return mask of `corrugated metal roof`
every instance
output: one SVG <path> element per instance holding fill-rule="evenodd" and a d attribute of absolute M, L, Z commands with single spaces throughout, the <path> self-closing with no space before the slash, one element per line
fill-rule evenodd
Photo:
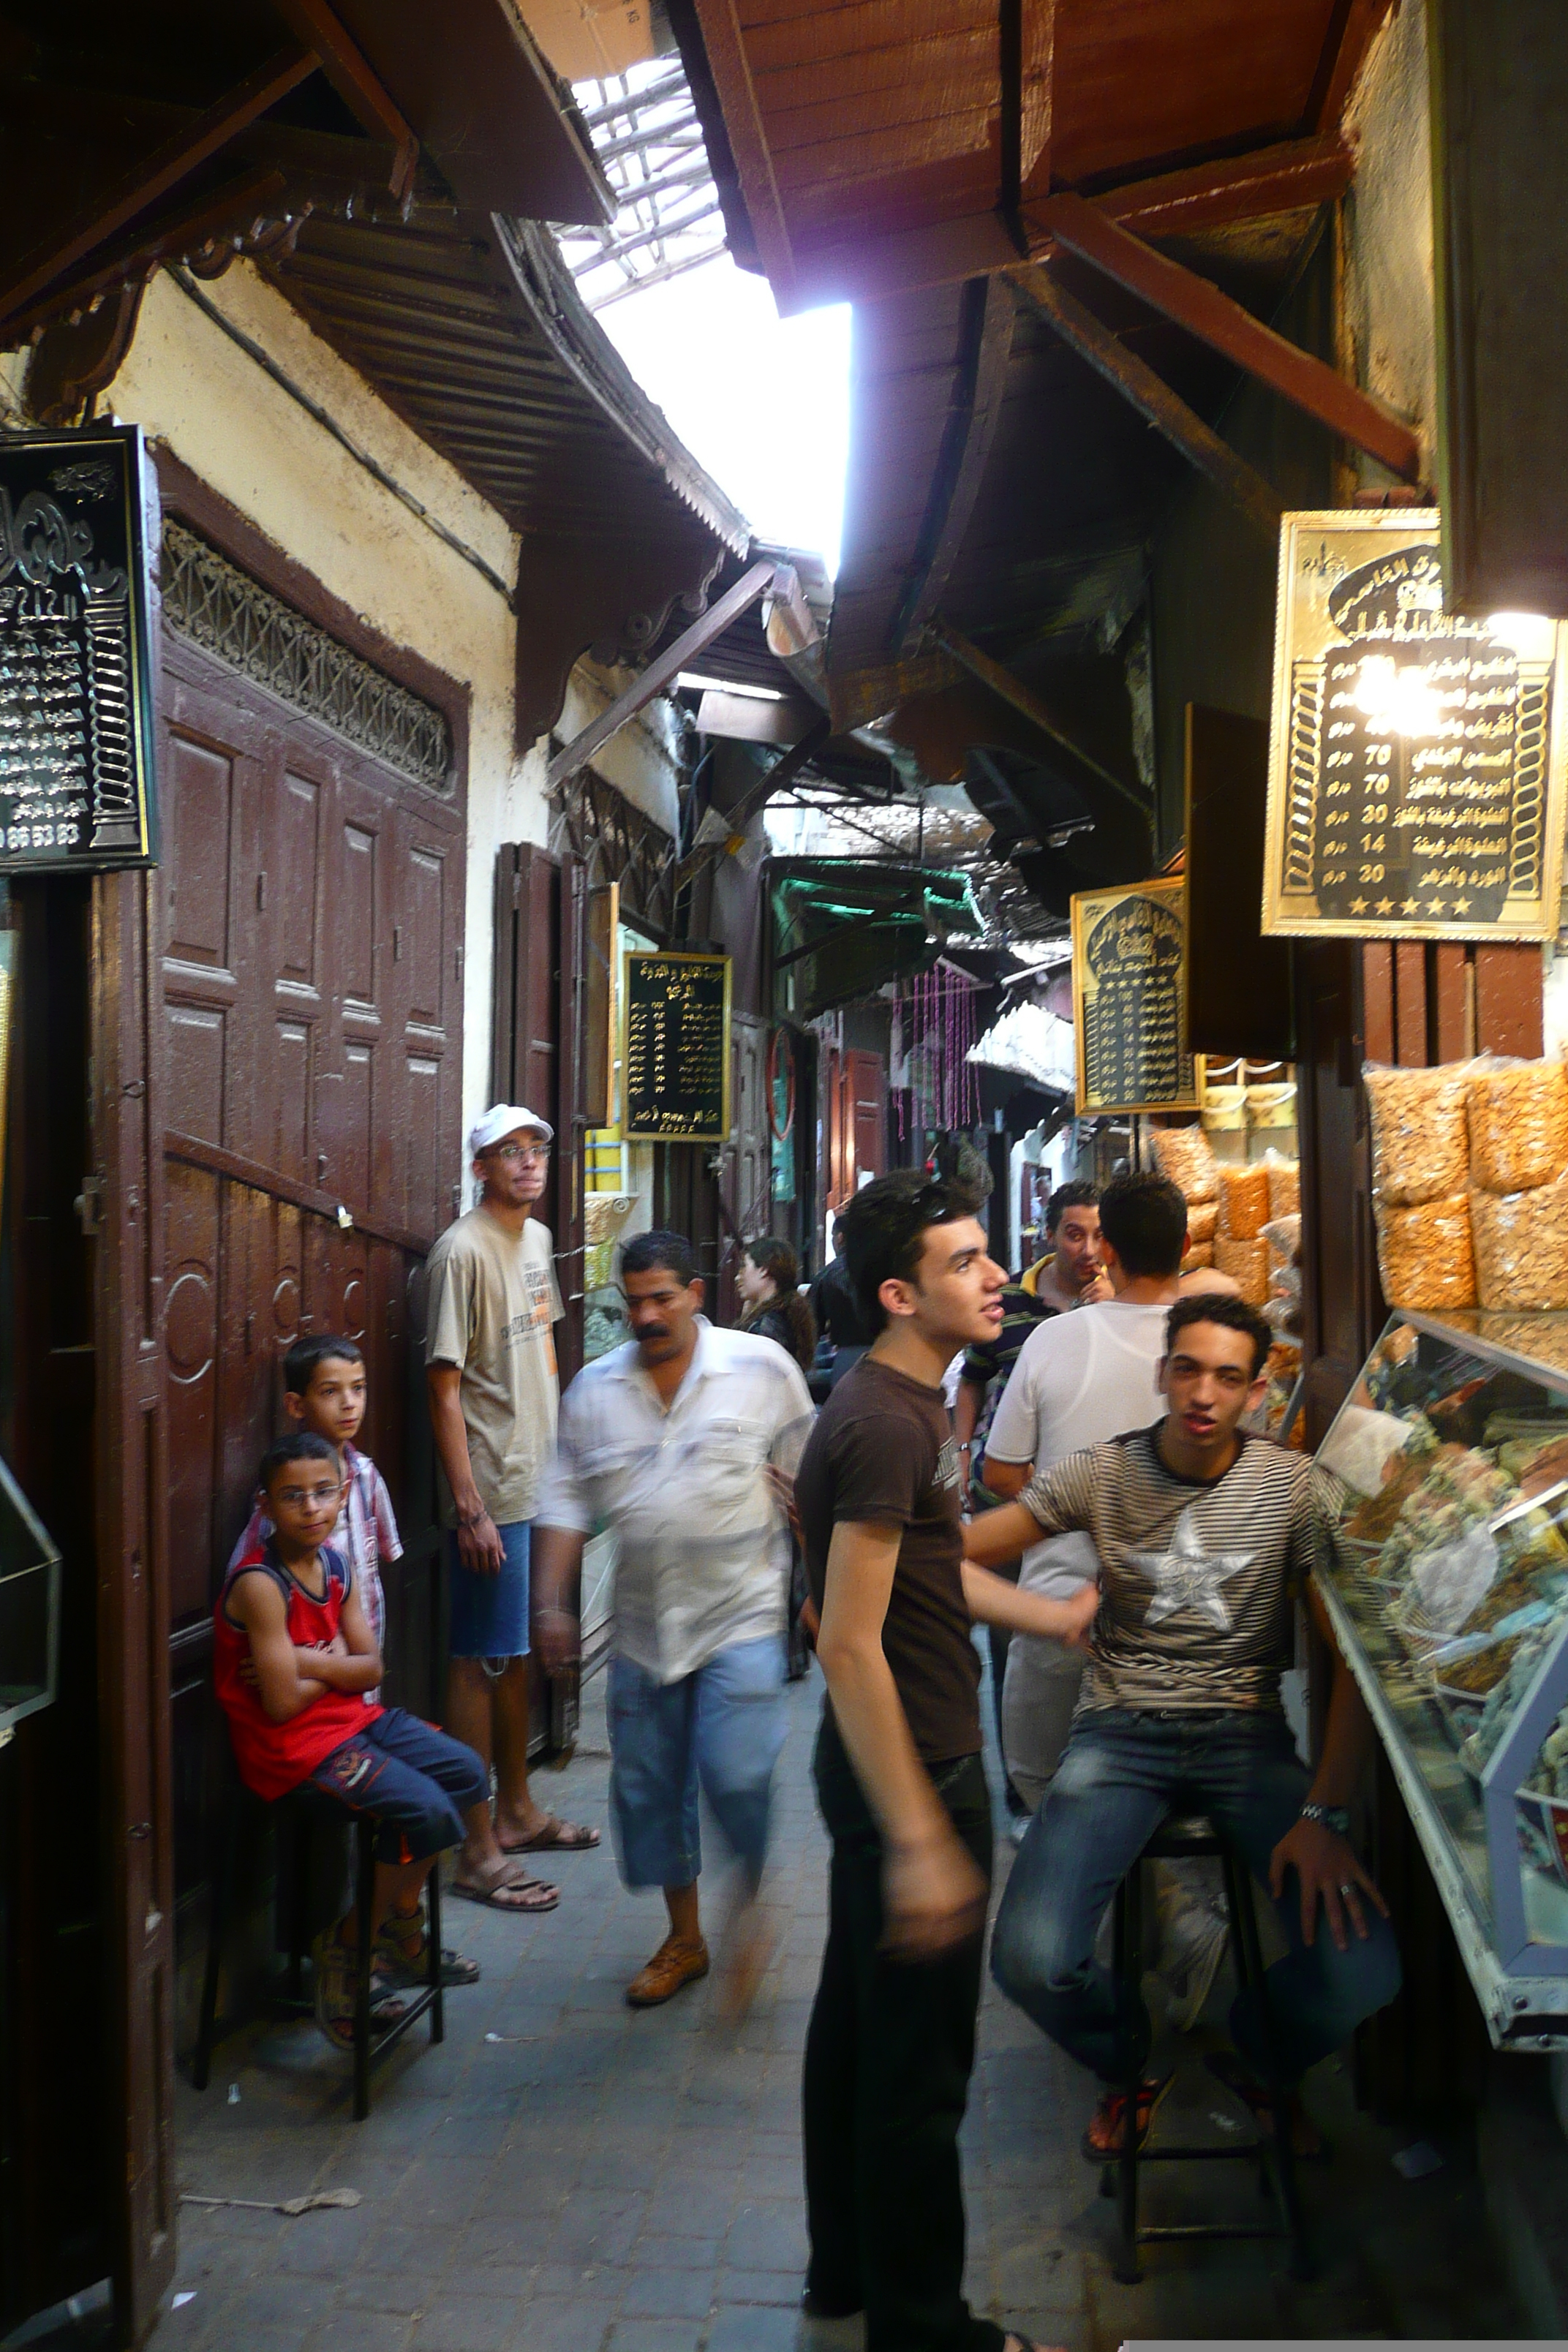
<path fill-rule="evenodd" d="M 728 551 L 743 554 L 751 535 L 745 519 L 673 436 L 585 310 L 548 233 L 530 224 L 477 220 L 424 204 L 413 220 L 311 217 L 289 257 L 268 266 L 280 290 L 391 404 L 524 536 L 587 533 L 614 543 L 654 530 L 698 527 Z"/>

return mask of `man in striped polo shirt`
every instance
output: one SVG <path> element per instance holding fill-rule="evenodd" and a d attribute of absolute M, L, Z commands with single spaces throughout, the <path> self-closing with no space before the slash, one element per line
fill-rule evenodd
<path fill-rule="evenodd" d="M 1002 1990 L 1107 2086 L 1084 2146 L 1098 2159 L 1121 2147 L 1129 2076 L 1147 2060 L 1151 2027 L 1141 2000 L 1130 2014 L 1093 1952 L 1098 1926 L 1118 1885 L 1163 1818 L 1201 1812 L 1232 1838 L 1273 1899 L 1290 1948 L 1268 1973 L 1268 1994 L 1278 2063 L 1292 2084 L 1397 1991 L 1400 1962 L 1382 1897 L 1347 1840 L 1349 1803 L 1366 1756 L 1371 1727 L 1351 1675 L 1337 1654 L 1322 1753 L 1314 1775 L 1300 1763 L 1279 1702 L 1279 1676 L 1293 1660 L 1293 1598 L 1303 1592 L 1328 1633 L 1310 1577 L 1325 1552 L 1341 1491 L 1329 1473 L 1239 1426 L 1261 1397 L 1270 1327 L 1237 1297 L 1199 1294 L 1172 1307 L 1158 1382 L 1168 1409 L 1153 1426 L 1089 1448 L 1036 1475 L 1016 1503 L 986 1514 L 966 1532 L 966 1556 L 985 1567 L 1047 1536 L 1087 1530 L 1101 1560 L 1101 1599 L 1071 1735 L 1047 1800 L 1022 1843 L 995 1923 L 991 1968 Z M 1230 2012 L 1237 2053 L 1211 2062 L 1263 2122 L 1268 2111 L 1258 2018 L 1241 1999 Z M 1133 2127 L 1141 2143 L 1164 2083 L 1144 2076 Z M 1292 2134 L 1300 2153 L 1312 2152 L 1312 2127 L 1298 2110 Z"/>

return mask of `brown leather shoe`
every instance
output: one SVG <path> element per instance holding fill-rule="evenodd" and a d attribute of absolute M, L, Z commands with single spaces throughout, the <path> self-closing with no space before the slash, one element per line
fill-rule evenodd
<path fill-rule="evenodd" d="M 707 1975 L 710 1963 L 706 1943 L 700 1940 L 691 1944 L 670 1936 L 665 1941 L 626 1989 L 626 2003 L 637 2008 L 657 2006 L 669 2000 L 687 1984 Z"/>

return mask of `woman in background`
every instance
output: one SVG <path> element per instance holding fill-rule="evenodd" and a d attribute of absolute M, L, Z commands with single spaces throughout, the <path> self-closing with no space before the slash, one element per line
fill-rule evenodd
<path fill-rule="evenodd" d="M 740 1327 L 747 1332 L 773 1339 L 795 1358 L 804 1373 L 810 1370 L 816 1346 L 816 1323 L 810 1306 L 799 1291 L 800 1267 L 796 1254 L 784 1241 L 764 1236 L 746 1244 L 736 1285 L 744 1307 Z"/>

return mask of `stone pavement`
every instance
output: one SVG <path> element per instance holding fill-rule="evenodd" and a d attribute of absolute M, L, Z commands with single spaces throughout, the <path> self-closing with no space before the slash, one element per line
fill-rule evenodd
<path fill-rule="evenodd" d="M 791 1692 L 791 1734 L 780 1769 L 773 1895 L 781 1930 L 777 1959 L 744 2026 L 725 2030 L 712 2014 L 711 1979 L 656 2012 L 627 2011 L 622 1987 L 660 1937 L 663 1907 L 621 1890 L 609 1851 L 559 1858 L 560 1910 L 529 1923 L 450 1902 L 445 1931 L 484 1963 L 481 1986 L 447 1995 L 447 2041 L 433 2050 L 421 2025 L 375 2077 L 370 2120 L 352 2122 L 345 2068 L 308 2024 L 258 2025 L 220 2045 L 208 2094 L 180 2093 L 177 2156 L 183 2190 L 268 2200 L 348 2185 L 363 2204 L 300 2217 L 182 2207 L 178 2295 L 157 2332 L 159 2352 L 849 2352 L 862 2342 L 859 2323 L 811 2326 L 796 2312 L 804 2256 L 797 2120 L 798 2063 L 824 1930 L 826 1853 L 806 1770 L 822 1685 L 816 1673 Z M 1390 2159 L 1414 2135 L 1384 2132 L 1353 2112 L 1344 2073 L 1321 2069 L 1311 2101 L 1336 2144 L 1334 2163 L 1307 2170 L 1323 2277 L 1307 2287 L 1286 2281 L 1277 2245 L 1237 2242 L 1151 2250 L 1142 2287 L 1117 2286 L 1108 2263 L 1111 2211 L 1076 2147 L 1090 2103 L 1084 2080 L 989 1989 L 966 2139 L 972 2302 L 1072 2352 L 1104 2352 L 1128 2337 L 1522 2334 L 1486 2242 L 1472 2162 L 1464 2146 L 1441 2142 L 1442 2168 L 1405 2182 Z M 1201 2165 L 1156 2175 L 1150 2218 L 1266 2215 L 1250 2168 Z M 565 1775 L 541 1778 L 544 1801 L 604 1825 L 607 1771 L 600 1679 L 584 1693 L 583 1747 Z M 1184 2126 L 1219 2137 L 1237 2120 L 1211 2079 L 1194 2068 Z"/>

